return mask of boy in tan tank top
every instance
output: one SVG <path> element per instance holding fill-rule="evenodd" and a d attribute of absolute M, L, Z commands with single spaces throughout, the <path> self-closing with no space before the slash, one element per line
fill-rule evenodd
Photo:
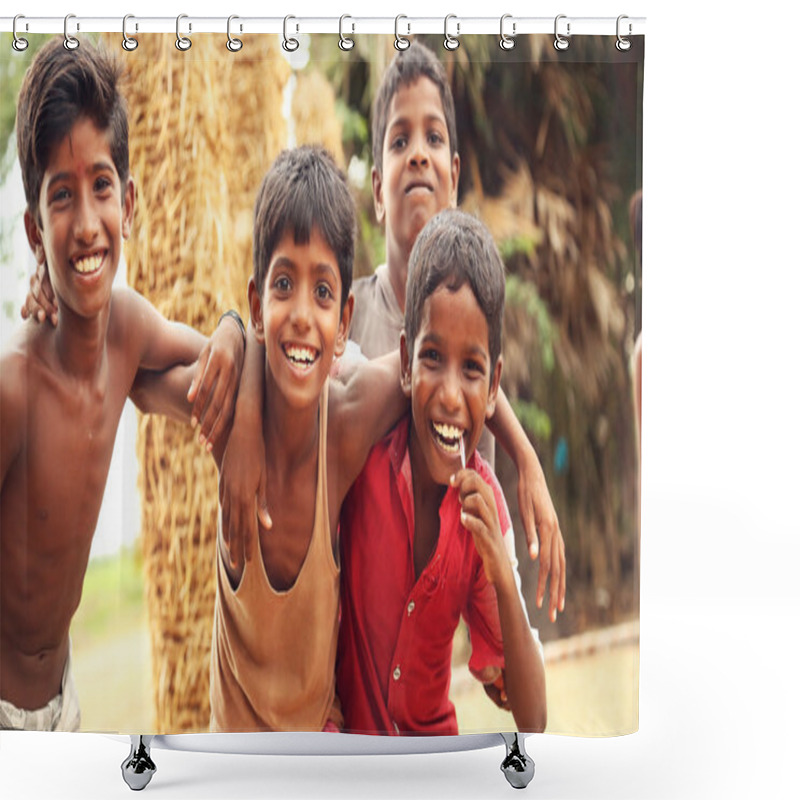
<path fill-rule="evenodd" d="M 341 718 L 334 700 L 334 664 L 339 608 L 338 532 L 340 510 L 345 497 L 365 463 L 371 447 L 385 435 L 409 408 L 402 390 L 399 352 L 357 366 L 347 377 L 328 382 L 333 360 L 344 352 L 354 303 L 351 290 L 356 211 L 344 177 L 326 151 L 304 147 L 282 153 L 266 175 L 255 206 L 254 273 L 248 285 L 251 319 L 234 427 L 213 451 L 220 467 L 221 522 L 218 543 L 218 586 L 211 663 L 212 730 L 318 730 L 338 726 Z M 266 485 L 266 504 L 272 518 L 262 510 L 256 519 L 255 493 L 246 504 L 236 499 L 230 473 L 248 475 L 246 485 Z M 499 414 L 492 427 L 511 440 L 519 425 Z"/>
<path fill-rule="evenodd" d="M 332 361 L 344 351 L 353 307 L 351 289 L 356 212 L 343 174 L 323 150 L 305 147 L 281 153 L 264 179 L 255 207 L 254 274 L 248 285 L 251 318 L 244 393 L 258 400 L 250 421 L 239 419 L 247 436 L 261 439 L 272 527 L 259 526 L 257 537 L 241 537 L 239 523 L 221 527 L 218 543 L 218 580 L 211 664 L 211 730 L 317 730 L 341 723 L 334 702 L 334 664 L 338 627 L 339 578 L 337 533 L 339 513 L 345 494 L 359 472 L 373 443 L 398 420 L 406 404 L 399 385 L 399 359 L 396 355 L 364 366 L 348 383 L 327 383 Z M 214 452 L 222 474 L 237 456 L 237 444 L 221 441 Z"/>

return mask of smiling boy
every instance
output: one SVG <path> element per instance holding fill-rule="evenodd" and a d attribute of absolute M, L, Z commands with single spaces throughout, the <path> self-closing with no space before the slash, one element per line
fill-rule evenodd
<path fill-rule="evenodd" d="M 251 319 L 245 376 L 259 373 L 251 399 L 258 399 L 251 415 L 237 414 L 236 427 L 250 443 L 257 442 L 272 517 L 270 530 L 261 526 L 253 537 L 221 515 L 218 549 L 217 589 L 211 663 L 211 729 L 221 731 L 300 730 L 336 729 L 342 724 L 335 697 L 334 667 L 339 611 L 338 522 L 342 502 L 372 446 L 400 416 L 406 403 L 399 386 L 399 357 L 364 363 L 347 383 L 328 381 L 333 359 L 344 351 L 353 305 L 350 289 L 354 251 L 355 209 L 345 179 L 328 154 L 317 148 L 304 147 L 281 153 L 267 173 L 255 204 L 254 273 L 248 285 Z M 214 452 L 220 466 L 220 483 L 245 448 L 231 440 L 222 439 Z"/>
<path fill-rule="evenodd" d="M 476 450 L 486 419 L 494 415 L 502 366 L 500 351 L 505 282 L 502 262 L 487 230 L 475 219 L 454 210 L 436 215 L 415 242 L 410 264 L 404 332 L 401 337 L 402 387 L 411 402 L 411 413 L 374 447 L 343 508 L 341 520 L 342 554 L 342 611 L 337 668 L 337 684 L 348 732 L 454 734 L 459 731 L 449 692 L 453 635 L 462 615 L 470 631 L 472 673 L 485 685 L 496 684 L 500 705 L 511 709 L 519 731 L 542 731 L 546 721 L 544 666 L 519 594 L 510 521 L 499 482 Z M 462 441 L 467 465 L 461 469 L 460 448 Z"/>
<path fill-rule="evenodd" d="M 386 260 L 372 275 L 354 281 L 353 290 L 355 302 L 350 338 L 367 358 L 379 357 L 397 348 L 403 327 L 409 258 L 419 232 L 435 214 L 457 205 L 461 164 L 458 149 L 454 101 L 443 65 L 427 47 L 416 41 L 396 55 L 383 75 L 372 109 L 373 200 L 377 221 L 385 226 Z M 565 555 L 563 537 L 538 458 L 501 389 L 497 400 L 509 424 L 496 434 L 519 472 L 518 501 L 531 558 L 539 558 L 539 574 L 536 597 L 537 606 L 542 607 L 548 577 L 550 581 L 550 616 L 554 621 L 565 602 Z M 487 428 L 478 447 L 490 466 L 494 465 L 495 442 Z"/>
<path fill-rule="evenodd" d="M 220 328 L 227 342 L 220 360 L 214 356 L 204 337 L 184 326 L 167 323 L 144 298 L 129 290 L 111 289 L 133 216 L 135 187 L 129 174 L 126 107 L 118 89 L 120 73 L 114 58 L 87 43 L 69 53 L 54 39 L 37 54 L 23 81 L 17 108 L 17 143 L 27 203 L 24 219 L 28 241 L 38 264 L 47 268 L 60 311 L 58 327 L 24 324 L 0 359 L 0 728 L 76 730 L 81 719 L 71 674 L 69 626 L 78 604 L 109 467 L 116 431 L 126 398 L 131 395 L 143 410 L 154 410 L 160 401 L 138 382 L 150 371 L 158 372 L 180 364 L 187 365 L 187 377 L 198 376 L 189 393 L 206 434 L 232 407 L 243 350 L 242 336 L 231 322 Z M 185 420 L 190 410 L 184 381 L 177 396 L 165 395 Z M 210 364 L 201 390 L 196 389 L 207 358 Z"/>

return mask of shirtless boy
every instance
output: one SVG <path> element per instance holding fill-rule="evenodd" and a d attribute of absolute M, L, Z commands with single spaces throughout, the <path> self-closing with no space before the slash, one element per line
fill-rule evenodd
<path fill-rule="evenodd" d="M 55 39 L 38 53 L 23 81 L 17 108 L 17 143 L 26 197 L 25 230 L 38 265 L 46 265 L 59 308 L 58 326 L 24 324 L 0 359 L 0 728 L 76 730 L 81 719 L 70 671 L 69 626 L 78 606 L 118 424 L 126 398 L 131 395 L 143 411 L 161 408 L 165 398 L 154 399 L 136 378 L 180 364 L 198 364 L 188 397 L 195 402 L 193 415 L 207 438 L 230 413 L 243 355 L 243 340 L 233 320 L 218 328 L 221 348 L 187 327 L 166 322 L 146 300 L 131 290 L 111 290 L 125 240 L 130 232 L 134 206 L 134 183 L 129 174 L 126 108 L 118 89 L 120 70 L 110 55 L 86 42 L 70 53 Z M 191 408 L 184 387 L 182 396 L 169 400 L 186 420 Z"/>

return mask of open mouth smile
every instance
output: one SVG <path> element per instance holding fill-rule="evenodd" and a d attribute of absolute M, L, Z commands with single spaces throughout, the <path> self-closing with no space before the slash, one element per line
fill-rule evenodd
<path fill-rule="evenodd" d="M 105 251 L 81 255 L 70 260 L 71 265 L 80 275 L 87 275 L 98 271 L 103 263 L 105 256 Z"/>
<path fill-rule="evenodd" d="M 314 348 L 303 345 L 285 344 L 282 348 L 289 362 L 296 368 L 302 371 L 310 369 L 319 358 L 319 352 Z"/>
<path fill-rule="evenodd" d="M 465 429 L 453 425 L 436 422 L 431 422 L 434 439 L 442 450 L 452 455 L 459 455 L 460 449 L 460 443 L 465 434 Z"/>

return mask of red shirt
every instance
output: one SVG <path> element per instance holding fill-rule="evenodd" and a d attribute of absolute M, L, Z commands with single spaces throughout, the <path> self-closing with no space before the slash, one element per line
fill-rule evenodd
<path fill-rule="evenodd" d="M 337 660 L 337 688 L 344 712 L 344 730 L 361 733 L 397 733 L 458 734 L 455 710 L 449 698 L 453 636 L 462 614 L 469 628 L 471 647 L 470 669 L 479 679 L 493 680 L 505 663 L 495 589 L 488 581 L 470 533 L 460 524 L 460 503 L 456 489 L 448 488 L 439 510 L 440 528 L 436 550 L 417 581 L 413 561 L 414 507 L 408 440 L 410 417 L 406 417 L 372 450 L 364 468 L 345 501 L 341 514 L 341 621 Z M 507 507 L 495 475 L 476 452 L 469 464 L 494 490 L 502 530 L 507 534 L 511 527 Z"/>

